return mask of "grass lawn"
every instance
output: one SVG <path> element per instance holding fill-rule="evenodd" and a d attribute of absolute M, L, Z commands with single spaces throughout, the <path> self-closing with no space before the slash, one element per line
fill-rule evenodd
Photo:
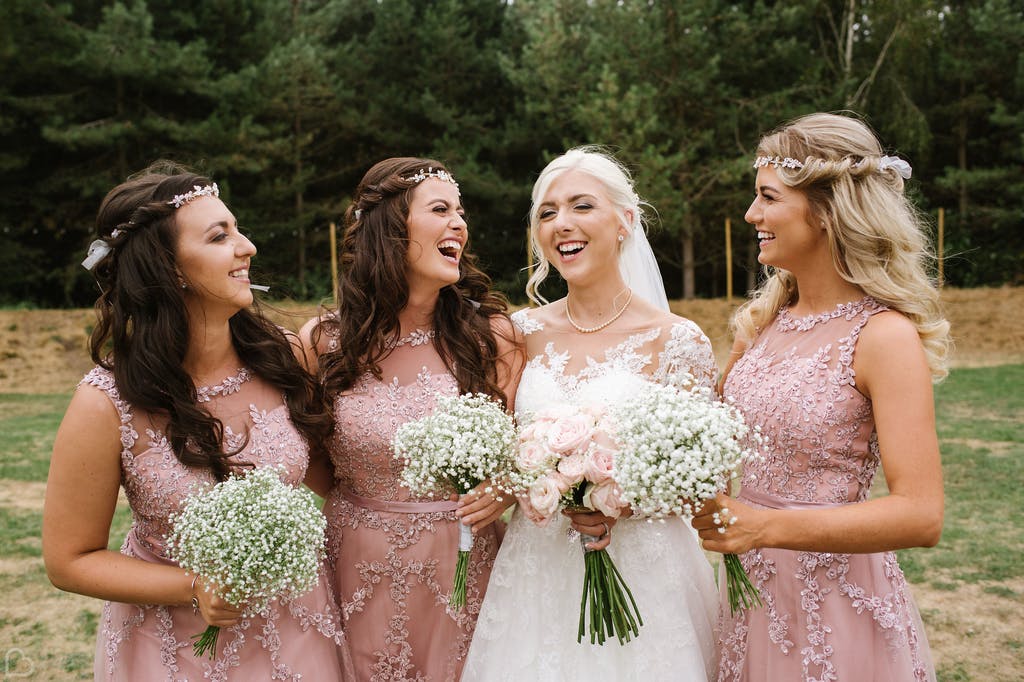
<path fill-rule="evenodd" d="M 942 540 L 936 548 L 900 551 L 899 558 L 921 608 L 942 681 L 985 680 L 1019 680 L 1024 673 L 1024 498 L 1020 491 L 1024 469 L 1024 364 L 956 370 L 935 391 L 946 484 L 946 516 Z M 0 394 L 0 592 L 9 595 L 0 607 L 0 642 L 5 652 L 5 676 L 61 680 L 91 678 L 92 655 L 100 603 L 88 598 L 61 593 L 50 586 L 42 568 L 40 530 L 45 480 L 54 433 L 69 399 L 67 395 Z M 110 547 L 118 548 L 131 521 L 123 501 L 114 518 Z"/>

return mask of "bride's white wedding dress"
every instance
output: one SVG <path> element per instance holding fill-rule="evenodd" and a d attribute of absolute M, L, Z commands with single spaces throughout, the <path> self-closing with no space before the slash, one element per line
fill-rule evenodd
<path fill-rule="evenodd" d="M 462 678 L 463 682 L 565 682 L 574 680 L 620 682 L 713 679 L 716 673 L 715 631 L 719 598 L 712 571 L 688 522 L 680 518 L 651 522 L 641 518 L 620 519 L 614 527 L 608 551 L 636 599 L 643 624 L 638 637 L 622 646 L 613 637 L 602 646 L 576 642 L 584 573 L 581 544 L 568 536 L 569 520 L 560 514 L 545 527 L 539 527 L 516 509 L 496 559 Z M 547 332 L 529 311 L 520 311 L 512 317 L 525 334 L 542 334 L 543 351 L 528 360 L 514 402 L 517 414 L 528 414 L 556 403 L 615 405 L 627 401 L 647 382 L 711 385 L 717 368 L 707 339 L 695 324 L 680 319 L 652 329 L 582 336 Z"/>

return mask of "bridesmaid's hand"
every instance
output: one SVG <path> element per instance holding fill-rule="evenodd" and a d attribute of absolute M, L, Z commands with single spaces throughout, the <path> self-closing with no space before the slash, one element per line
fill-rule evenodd
<path fill-rule="evenodd" d="M 223 599 L 215 595 L 214 590 L 206 589 L 209 584 L 201 575 L 195 584 L 194 595 L 198 604 L 199 612 L 203 619 L 208 625 L 220 627 L 229 627 L 236 624 L 242 615 L 243 611 L 241 607 L 234 606 Z"/>
<path fill-rule="evenodd" d="M 496 520 L 516 501 L 514 496 L 500 491 L 493 487 L 490 480 L 486 480 L 459 498 L 459 507 L 455 513 L 462 524 L 471 526 L 472 532 L 477 533 Z"/>
<path fill-rule="evenodd" d="M 724 494 L 718 494 L 716 498 L 707 500 L 702 507 L 698 507 L 690 523 L 697 531 L 704 549 L 725 554 L 740 554 L 758 546 L 758 522 L 760 511 Z"/>
<path fill-rule="evenodd" d="M 599 511 L 585 512 L 573 512 L 563 511 L 571 520 L 573 528 L 582 534 L 599 538 L 595 541 L 586 543 L 586 547 L 591 550 L 601 550 L 607 548 L 611 541 L 611 530 L 617 522 L 617 518 L 607 516 Z"/>

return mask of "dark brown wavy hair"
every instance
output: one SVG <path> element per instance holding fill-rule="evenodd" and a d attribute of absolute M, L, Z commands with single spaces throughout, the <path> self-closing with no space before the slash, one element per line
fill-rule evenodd
<path fill-rule="evenodd" d="M 323 316 L 312 335 L 315 345 L 324 333 L 339 340 L 338 349 L 321 354 L 319 364 L 322 380 L 329 395 L 348 389 L 367 371 L 379 379 L 383 378 L 379 363 L 387 357 L 400 334 L 399 313 L 408 303 L 409 289 L 406 277 L 406 256 L 409 246 L 407 223 L 411 193 L 418 183 L 406 178 L 422 169 L 447 170 L 439 161 L 424 158 L 402 157 L 380 161 L 366 172 L 344 217 L 345 229 L 340 249 L 341 276 L 338 287 L 338 310 Z M 507 397 L 500 388 L 498 372 L 499 347 L 490 323 L 495 315 L 508 319 L 508 304 L 504 297 L 490 289 L 491 279 L 476 266 L 476 258 L 465 250 L 460 261 L 460 280 L 442 289 L 434 313 L 434 346 L 459 385 L 460 392 L 485 392 L 507 405 Z"/>
<path fill-rule="evenodd" d="M 113 372 L 120 396 L 131 405 L 170 418 L 165 433 L 177 458 L 185 465 L 210 468 L 217 479 L 223 481 L 234 468 L 249 465 L 228 460 L 239 451 L 224 451 L 224 425 L 198 403 L 195 383 L 182 366 L 188 347 L 190 322 L 176 268 L 177 231 L 174 208 L 167 203 L 171 198 L 212 181 L 170 162 L 157 162 L 111 190 L 103 200 L 96 221 L 97 233 L 112 249 L 92 270 L 102 291 L 94 306 L 99 320 L 89 340 L 92 360 Z M 229 320 L 232 342 L 244 365 L 283 393 L 293 423 L 312 448 L 319 447 L 330 434 L 334 424 L 320 386 L 299 364 L 283 331 L 254 308 L 241 310 Z"/>

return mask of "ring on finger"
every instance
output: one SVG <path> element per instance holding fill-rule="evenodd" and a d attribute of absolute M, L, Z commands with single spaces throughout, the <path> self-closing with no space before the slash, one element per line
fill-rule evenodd
<path fill-rule="evenodd" d="M 720 511 L 713 512 L 712 520 L 719 533 L 724 534 L 730 526 L 738 522 L 738 517 L 732 515 L 728 508 L 723 507 Z"/>

